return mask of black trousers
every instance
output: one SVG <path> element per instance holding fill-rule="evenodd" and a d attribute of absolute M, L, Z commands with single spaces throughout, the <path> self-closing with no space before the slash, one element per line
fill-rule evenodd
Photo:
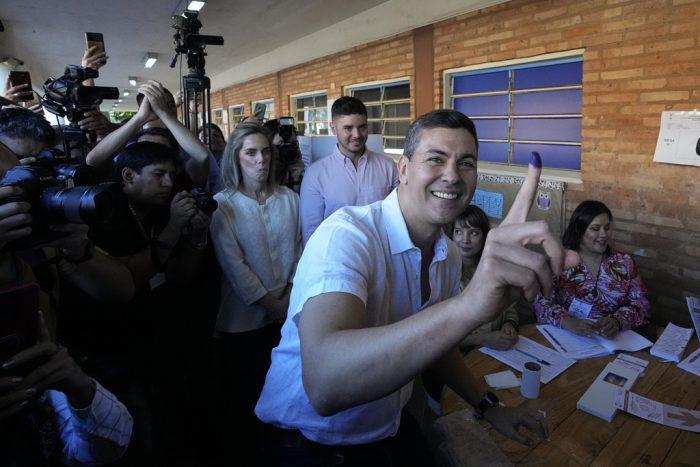
<path fill-rule="evenodd" d="M 265 425 L 263 443 L 265 465 L 269 467 L 324 467 L 329 466 L 424 467 L 429 467 L 434 465 L 430 450 L 417 422 L 405 408 L 402 413 L 399 430 L 395 436 L 373 443 L 349 446 L 332 446 L 320 444 L 307 439 L 297 430 L 283 430 L 270 425 Z"/>

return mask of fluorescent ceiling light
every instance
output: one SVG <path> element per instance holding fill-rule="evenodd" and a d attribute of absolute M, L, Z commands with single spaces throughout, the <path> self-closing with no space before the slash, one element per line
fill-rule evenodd
<path fill-rule="evenodd" d="M 187 10 L 196 11 L 200 11 L 206 3 L 206 1 L 204 0 L 193 0 L 191 1 L 190 1 L 187 7 Z"/>
<path fill-rule="evenodd" d="M 157 60 L 157 54 L 149 52 L 144 56 L 144 67 L 147 68 L 152 68 L 156 62 Z"/>
<path fill-rule="evenodd" d="M 130 76 L 129 78 L 128 76 L 128 81 L 131 86 L 136 86 L 137 80 L 137 78 L 132 76 Z"/>
<path fill-rule="evenodd" d="M 124 97 L 129 96 L 130 92 L 128 91 L 124 91 L 122 94 Z"/>

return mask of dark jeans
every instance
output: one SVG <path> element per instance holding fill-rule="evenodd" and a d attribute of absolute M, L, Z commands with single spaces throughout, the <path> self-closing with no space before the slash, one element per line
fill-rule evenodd
<path fill-rule="evenodd" d="M 270 425 L 265 425 L 263 444 L 265 464 L 268 467 L 320 467 L 331 466 L 428 467 L 434 464 L 428 445 L 415 419 L 404 408 L 399 429 L 395 436 L 373 443 L 349 446 L 332 446 L 316 443 L 307 439 L 297 430 L 283 430 Z"/>

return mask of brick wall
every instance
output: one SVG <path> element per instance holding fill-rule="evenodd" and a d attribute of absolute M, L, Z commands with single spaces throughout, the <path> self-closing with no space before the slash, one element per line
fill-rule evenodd
<path fill-rule="evenodd" d="M 584 48 L 582 184 L 570 184 L 567 193 L 567 217 L 580 201 L 590 198 L 602 200 L 612 209 L 616 221 L 614 234 L 617 246 L 633 254 L 651 292 L 655 317 L 661 322 L 671 319 L 678 323 L 689 323 L 684 298 L 685 293 L 700 294 L 700 168 L 652 163 L 661 111 L 700 109 L 700 48 L 698 30 L 700 22 L 700 0 L 571 0 L 564 2 L 549 0 L 516 0 L 434 24 L 434 106 L 443 106 L 442 71 L 449 68 Z M 248 114 L 251 100 L 275 96 L 277 115 L 289 112 L 289 94 L 326 89 L 330 98 L 340 97 L 344 85 L 407 76 L 411 77 L 411 91 L 414 96 L 412 32 L 358 47 L 222 90 L 223 106 L 244 102 Z"/>

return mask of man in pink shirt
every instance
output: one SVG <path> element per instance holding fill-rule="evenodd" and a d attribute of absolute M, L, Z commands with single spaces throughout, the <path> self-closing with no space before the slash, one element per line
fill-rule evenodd
<path fill-rule="evenodd" d="M 302 239 L 304 245 L 322 221 L 341 207 L 366 205 L 385 198 L 398 184 L 398 175 L 395 162 L 385 155 L 371 151 L 365 145 L 368 136 L 367 113 L 366 107 L 358 98 L 343 96 L 336 100 L 331 108 L 332 116 L 331 128 L 338 138 L 335 150 L 328 156 L 312 164 L 306 171 L 302 182 L 300 194 L 300 208 Z"/>

